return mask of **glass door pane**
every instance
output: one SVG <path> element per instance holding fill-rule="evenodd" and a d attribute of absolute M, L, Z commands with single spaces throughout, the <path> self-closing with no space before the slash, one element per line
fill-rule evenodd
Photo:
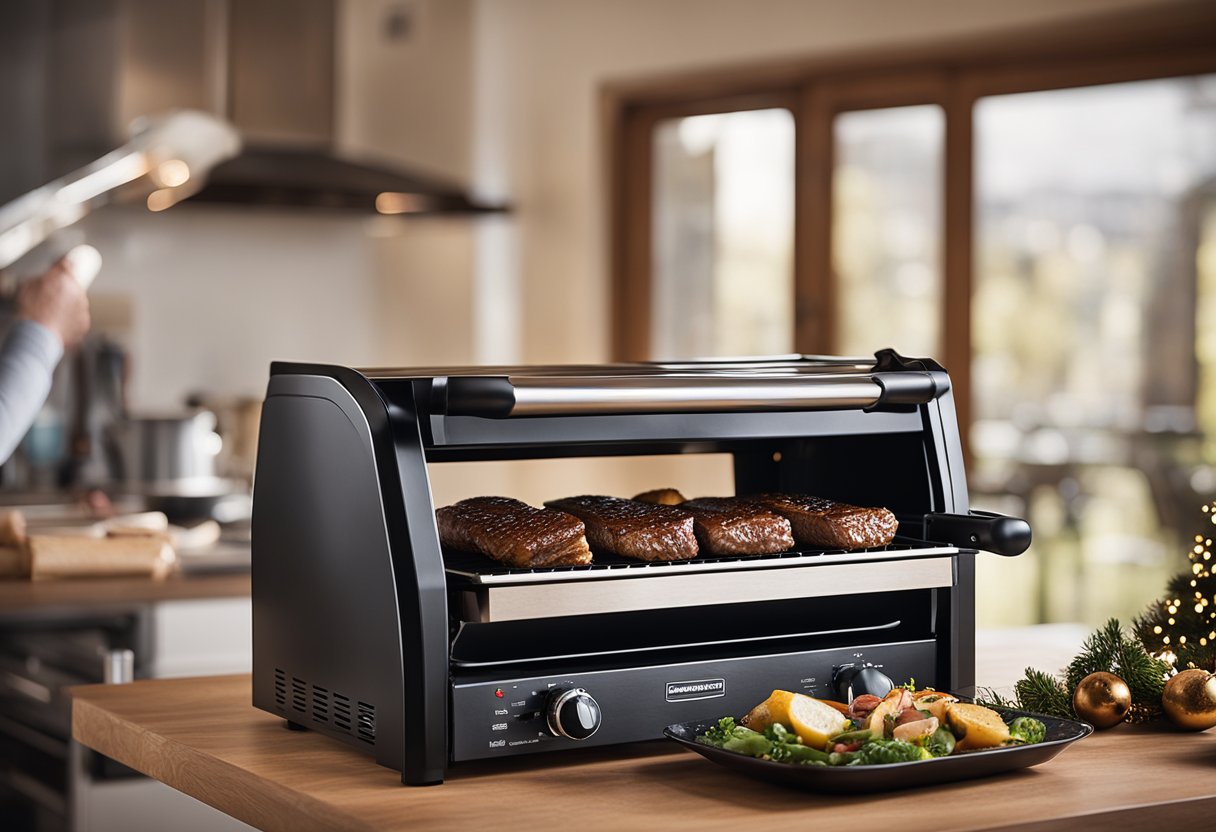
<path fill-rule="evenodd" d="M 942 163 L 945 114 L 933 104 L 842 113 L 835 119 L 835 169 L 833 175 L 833 265 L 836 282 L 836 351 L 849 355 L 870 355 L 880 348 L 891 347 L 908 356 L 940 357 L 940 324 L 943 285 L 940 251 L 942 212 Z"/>
<path fill-rule="evenodd" d="M 794 120 L 790 112 L 782 108 L 683 117 L 659 122 L 653 134 L 653 222 L 651 352 L 655 359 L 790 353 L 793 345 Z"/>
<path fill-rule="evenodd" d="M 1012 496 L 1012 509 L 1027 511 L 1037 539 L 1022 567 L 981 559 L 981 612 L 999 623 L 1040 620 L 1100 622 L 1113 614 L 1127 621 L 1164 588 L 1167 576 L 1186 565 L 1186 553 L 1204 519 L 1199 508 L 1216 490 L 1216 408 L 1211 391 L 1216 350 L 1212 348 L 1213 286 L 1210 277 L 1210 208 L 1216 188 L 1216 75 L 994 97 L 980 102 L 976 111 L 977 237 L 973 303 L 973 491 Z"/>

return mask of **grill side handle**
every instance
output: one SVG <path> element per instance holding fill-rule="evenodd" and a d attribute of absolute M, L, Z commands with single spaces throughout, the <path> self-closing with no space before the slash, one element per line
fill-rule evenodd
<path fill-rule="evenodd" d="M 1030 525 L 1024 519 L 988 512 L 973 510 L 967 514 L 931 513 L 924 515 L 924 536 L 926 540 L 968 548 L 976 548 L 1002 556 L 1011 557 L 1022 554 L 1029 547 L 1032 537 Z"/>

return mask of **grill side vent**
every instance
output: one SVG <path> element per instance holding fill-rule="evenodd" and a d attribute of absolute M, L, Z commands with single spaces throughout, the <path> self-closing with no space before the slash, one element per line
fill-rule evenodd
<path fill-rule="evenodd" d="M 350 732 L 352 727 L 350 702 L 349 698 L 335 692 L 333 698 L 333 722 L 335 727 L 346 732 Z"/>
<path fill-rule="evenodd" d="M 329 722 L 329 692 L 324 688 L 314 685 L 312 687 L 312 716 L 315 721 L 325 723 Z"/>
<path fill-rule="evenodd" d="M 375 707 L 362 701 L 357 701 L 358 715 L 357 736 L 366 742 L 374 744 L 376 727 L 375 718 Z"/>
<path fill-rule="evenodd" d="M 374 745 L 376 737 L 376 709 L 374 705 L 360 700 L 352 700 L 349 696 L 289 675 L 279 667 L 274 669 L 274 701 L 279 710 L 286 713 L 289 709 L 310 718 L 312 723 L 354 736 L 366 743 Z M 305 721 L 292 715 L 291 720 L 301 722 Z M 290 703 L 288 693 L 290 677 Z"/>

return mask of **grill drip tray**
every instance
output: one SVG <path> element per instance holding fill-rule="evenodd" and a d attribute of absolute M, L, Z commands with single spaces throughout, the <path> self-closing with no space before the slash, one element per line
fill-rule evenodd
<path fill-rule="evenodd" d="M 594 564 L 536 568 L 510 568 L 478 554 L 444 550 L 445 572 L 467 582 L 488 586 L 497 585 L 547 583 L 581 580 L 595 580 L 684 575 L 730 571 L 776 569 L 825 564 L 838 564 L 971 554 L 977 551 L 908 538 L 897 537 L 894 542 L 882 547 L 860 550 L 797 550 L 768 555 L 749 556 L 699 557 L 683 561 L 647 562 L 627 559 L 612 555 L 596 553 Z"/>

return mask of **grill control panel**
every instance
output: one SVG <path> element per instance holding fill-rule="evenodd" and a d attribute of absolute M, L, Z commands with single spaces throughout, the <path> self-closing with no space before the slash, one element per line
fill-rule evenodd
<path fill-rule="evenodd" d="M 937 678 L 934 640 L 916 641 L 618 669 L 560 673 L 551 676 L 455 679 L 452 690 L 452 760 L 457 761 L 497 757 L 542 750 L 658 739 L 666 725 L 745 713 L 777 689 L 791 690 L 822 698 L 835 698 L 833 671 L 842 666 L 876 667 L 900 685 L 913 677 L 925 686 Z"/>

